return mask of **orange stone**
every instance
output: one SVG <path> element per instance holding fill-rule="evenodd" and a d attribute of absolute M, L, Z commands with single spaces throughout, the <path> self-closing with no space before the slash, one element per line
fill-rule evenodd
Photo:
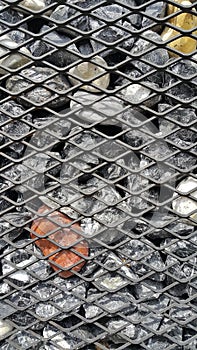
<path fill-rule="evenodd" d="M 77 241 L 81 238 L 80 233 L 80 226 L 76 223 L 67 228 L 62 228 L 63 225 L 72 223 L 72 220 L 65 215 L 57 211 L 50 213 L 49 214 L 50 208 L 44 205 L 38 211 L 39 214 L 45 214 L 46 212 L 46 217 L 35 219 L 30 229 L 35 232 L 30 234 L 32 239 L 38 238 L 41 236 L 45 236 L 47 237 L 38 239 L 35 243 L 40 249 L 44 256 L 48 256 L 49 263 L 55 271 L 61 270 L 61 267 L 71 269 L 67 271 L 63 271 L 59 273 L 60 276 L 66 278 L 72 276 L 73 272 L 70 270 L 76 271 L 80 271 L 84 265 L 85 261 L 78 253 L 84 256 L 88 256 L 89 250 L 87 242 L 83 240 L 79 242 Z M 74 228 L 79 234 L 73 231 L 72 228 Z M 54 265 L 53 262 L 58 265 L 59 266 Z"/>

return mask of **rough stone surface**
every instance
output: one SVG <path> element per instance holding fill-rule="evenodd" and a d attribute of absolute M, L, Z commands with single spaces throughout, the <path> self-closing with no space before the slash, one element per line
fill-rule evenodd
<path fill-rule="evenodd" d="M 107 97 L 99 95 L 92 94 L 85 92 L 77 91 L 73 96 L 74 100 L 71 101 L 71 109 L 73 112 L 72 118 L 81 121 L 82 125 L 87 124 L 96 124 L 100 123 L 104 125 L 116 125 L 120 123 L 115 117 L 121 114 L 123 106 L 122 102 L 116 97 L 110 96 Z"/>
<path fill-rule="evenodd" d="M 21 93 L 21 97 L 18 98 L 22 104 L 29 106 L 34 105 L 42 105 L 48 103 L 49 106 L 55 107 L 65 105 L 68 101 L 66 94 L 58 96 L 57 94 L 64 91 L 66 92 L 69 87 L 69 85 L 65 77 L 59 74 L 52 77 L 55 73 L 53 69 L 45 67 L 37 67 L 33 67 L 22 70 L 23 77 L 15 75 L 9 78 L 6 82 L 6 88 L 12 93 Z M 35 83 L 39 83 L 42 85 L 35 88 L 34 84 L 30 90 L 30 85 Z M 47 81 L 45 82 L 46 88 L 42 86 L 43 83 L 46 79 Z M 57 93 L 53 92 L 50 88 L 55 90 Z M 22 98 L 23 95 L 25 99 Z"/>

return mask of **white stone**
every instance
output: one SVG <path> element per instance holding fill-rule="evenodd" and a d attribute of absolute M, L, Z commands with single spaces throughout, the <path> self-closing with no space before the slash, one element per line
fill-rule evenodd
<path fill-rule="evenodd" d="M 194 178 L 190 176 L 188 177 L 182 181 L 181 181 L 177 187 L 177 190 L 183 193 L 184 194 L 188 194 L 188 193 L 192 195 L 196 200 L 197 198 L 197 179 Z"/>
<path fill-rule="evenodd" d="M 120 94 L 129 102 L 135 105 L 142 103 L 147 106 L 149 107 L 154 105 L 154 104 L 158 103 L 161 98 L 159 94 L 155 96 L 148 98 L 154 92 L 149 88 L 153 88 L 156 92 L 158 90 L 158 86 L 154 83 L 146 82 L 147 87 L 139 84 L 131 84 L 121 91 Z"/>
<path fill-rule="evenodd" d="M 45 2 L 42 0 L 24 0 L 19 3 L 19 4 L 28 9 L 35 11 L 39 11 L 45 8 Z"/>
<path fill-rule="evenodd" d="M 135 103 L 139 103 L 145 99 L 149 96 L 151 92 L 150 89 L 143 86 L 139 84 L 130 84 L 125 90 L 125 96 L 130 102 Z"/>
<path fill-rule="evenodd" d="M 104 59 L 98 56 L 96 56 L 90 61 L 92 62 L 84 62 L 74 67 L 69 70 L 69 74 L 71 74 L 74 76 L 69 76 L 70 81 L 74 86 L 77 85 L 81 84 L 80 80 L 76 79 L 78 78 L 87 81 L 87 85 L 80 86 L 80 90 L 81 89 L 92 92 L 100 92 L 100 90 L 93 86 L 93 84 L 99 87 L 100 88 L 105 89 L 109 86 L 110 76 L 103 67 L 107 67 L 107 64 Z M 89 80 L 94 79 L 95 78 L 96 79 L 91 82 L 89 82 Z M 102 74 L 104 74 L 100 77 L 98 77 Z M 98 66 L 101 65 L 102 67 Z"/>
<path fill-rule="evenodd" d="M 0 320 L 0 339 L 5 336 L 5 335 L 11 331 L 12 331 L 13 327 L 6 321 L 4 320 Z"/>
<path fill-rule="evenodd" d="M 172 204 L 172 208 L 180 215 L 190 215 L 191 218 L 196 219 L 197 219 L 197 179 L 194 178 L 190 176 L 180 182 L 176 189 L 181 192 L 182 192 L 182 195 L 173 200 Z M 190 194 L 194 199 L 190 198 L 189 197 Z M 176 192 L 173 196 L 177 196 Z M 191 214 L 193 213 L 192 212 L 196 211 L 196 213 Z"/>
<path fill-rule="evenodd" d="M 100 123 L 104 125 L 114 125 L 121 124 L 115 117 L 119 115 L 120 116 L 123 108 L 123 104 L 121 100 L 113 96 L 106 97 L 103 95 L 97 95 L 81 91 L 77 91 L 73 96 L 76 101 L 72 100 L 70 105 L 71 109 L 74 113 L 70 116 L 74 119 L 80 119 L 85 124 Z"/>
<path fill-rule="evenodd" d="M 63 333 L 59 333 L 58 335 L 54 335 L 57 333 L 53 330 L 51 329 L 45 330 L 44 328 L 43 335 L 45 339 L 51 338 L 52 344 L 54 345 L 45 345 L 45 349 L 48 350 L 52 350 L 50 349 L 56 350 L 60 349 L 60 348 L 65 350 L 69 350 L 71 349 L 71 345 L 64 339 L 64 337 Z"/>

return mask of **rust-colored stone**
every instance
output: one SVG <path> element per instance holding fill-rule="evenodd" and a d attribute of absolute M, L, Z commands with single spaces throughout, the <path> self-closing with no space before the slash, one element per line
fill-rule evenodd
<path fill-rule="evenodd" d="M 88 256 L 89 250 L 87 242 L 83 240 L 78 243 L 77 242 L 80 238 L 80 226 L 76 223 L 72 225 L 68 228 L 62 228 L 63 225 L 67 224 L 72 223 L 72 220 L 65 215 L 57 211 L 53 211 L 55 212 L 50 213 L 44 217 L 36 219 L 33 223 L 31 229 L 35 234 L 31 233 L 31 238 L 35 238 L 41 236 L 48 236 L 45 238 L 38 239 L 35 243 L 40 249 L 44 256 L 48 256 L 49 263 L 55 271 L 61 270 L 61 267 L 66 268 L 70 268 L 74 271 L 80 271 L 84 264 L 85 264 L 85 260 L 76 253 L 78 253 L 84 256 Z M 59 273 L 60 276 L 65 278 L 69 277 L 73 275 L 73 271 L 67 270 L 69 271 L 63 271 Z M 47 206 L 43 205 L 38 211 L 39 214 L 43 214 L 49 212 L 50 210 Z M 79 234 L 73 231 L 72 228 L 73 228 L 79 232 Z M 60 247 L 54 243 L 57 243 L 62 246 Z M 59 266 L 54 265 L 53 262 L 58 265 Z M 53 242 L 49 241 L 52 240 Z M 48 255 L 53 254 L 50 256 Z"/>

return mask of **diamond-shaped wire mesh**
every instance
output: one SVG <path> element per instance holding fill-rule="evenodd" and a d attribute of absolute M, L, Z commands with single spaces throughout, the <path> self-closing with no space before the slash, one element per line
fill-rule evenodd
<path fill-rule="evenodd" d="M 196 60 L 197 2 L 180 0 L 159 1 L 153 0 L 66 0 L 6 0 L 0 2 L 0 97 L 1 150 L 0 203 L 0 350 L 30 349 L 43 350 L 73 349 L 96 350 L 118 349 L 139 350 L 197 350 L 197 237 L 196 233 L 197 215 L 197 183 L 196 82 L 197 64 Z"/>

